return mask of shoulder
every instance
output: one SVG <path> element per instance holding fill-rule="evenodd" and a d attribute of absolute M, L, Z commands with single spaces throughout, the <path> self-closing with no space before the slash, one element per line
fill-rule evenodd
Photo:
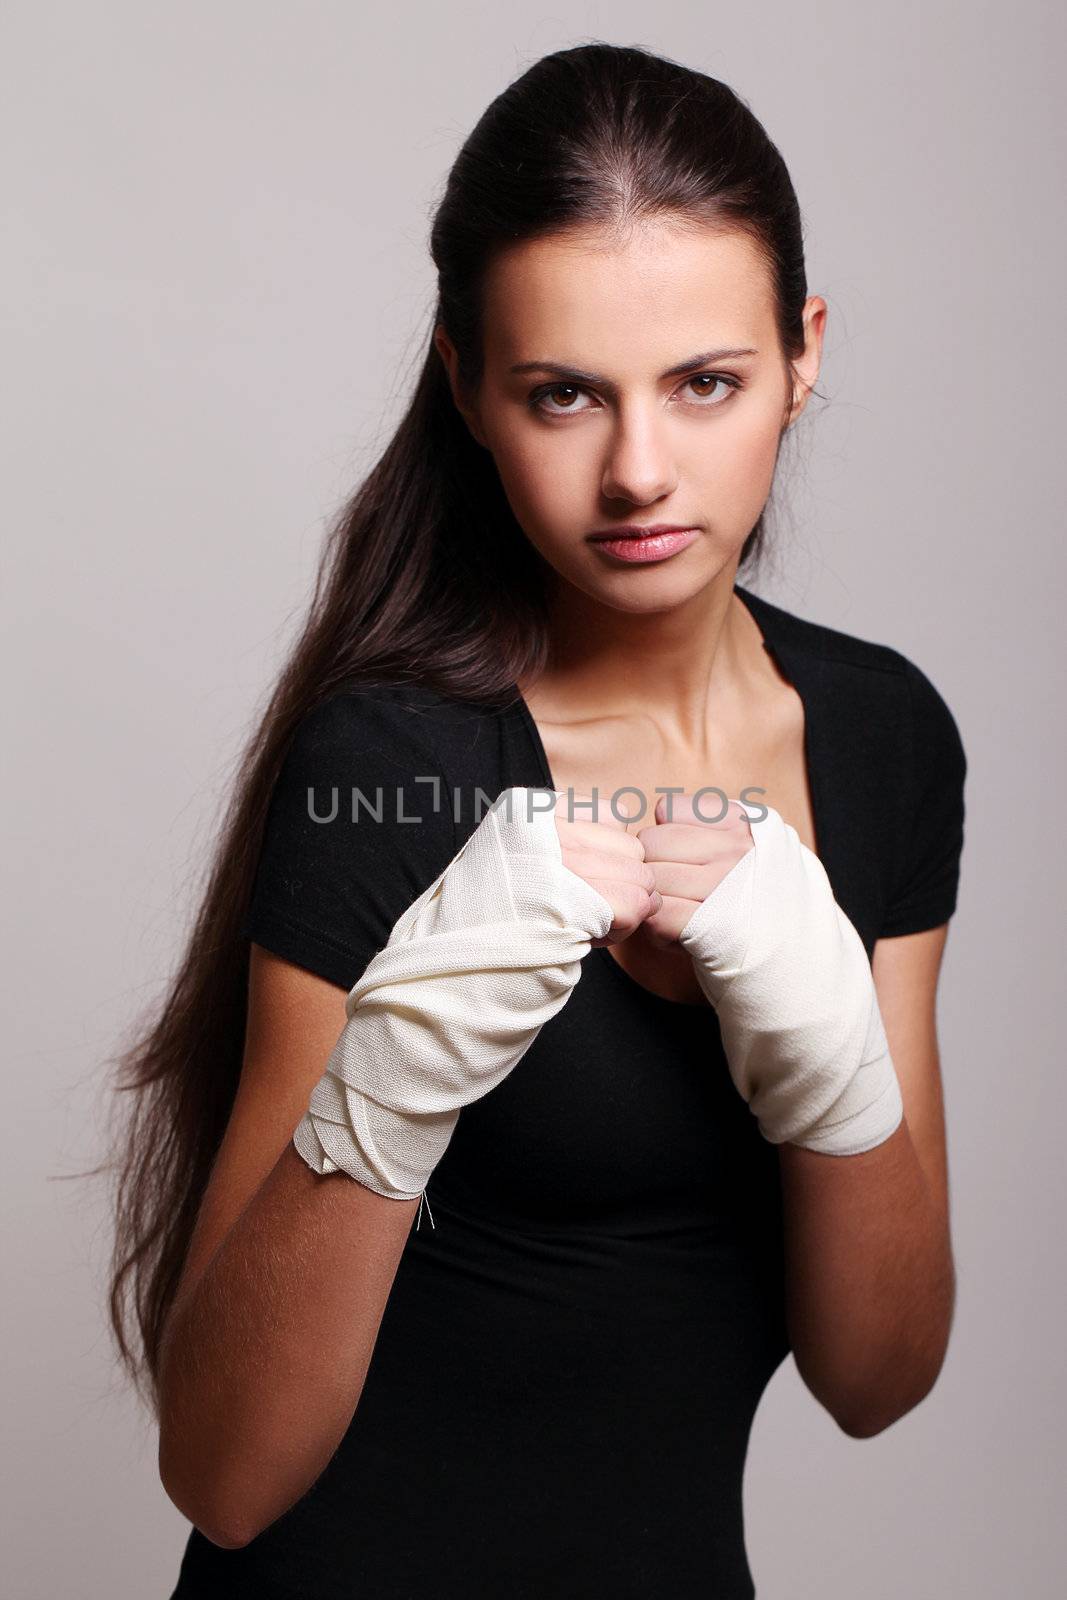
<path fill-rule="evenodd" d="M 370 766 L 384 776 L 395 772 L 398 780 L 423 771 L 443 773 L 461 765 L 469 749 L 483 739 L 485 725 L 501 717 L 500 709 L 457 699 L 421 683 L 360 682 L 338 686 L 302 714 L 287 745 L 287 763 L 324 769 L 329 762 L 342 771 L 357 763 Z"/>
<path fill-rule="evenodd" d="M 460 844 L 454 797 L 473 750 L 492 750 L 492 741 L 478 737 L 488 712 L 418 684 L 364 683 L 337 686 L 299 715 L 279 757 L 258 841 L 254 879 L 241 928 L 242 935 L 344 987 L 350 987 L 375 951 L 383 947 L 398 917 L 448 863 Z"/>
<path fill-rule="evenodd" d="M 386 754 L 398 748 L 433 748 L 438 741 L 438 730 L 448 721 L 452 702 L 424 685 L 358 681 L 334 687 L 302 714 L 293 735 L 311 750 L 346 744 L 354 738 L 367 747 L 377 742 Z"/>
<path fill-rule="evenodd" d="M 742 590 L 742 595 L 787 676 L 800 690 L 809 713 L 809 748 L 827 793 L 833 792 L 843 842 L 837 848 L 838 890 L 869 939 L 933 927 L 947 920 L 954 910 L 964 832 L 966 757 L 957 720 L 931 674 L 898 648 L 809 620 Z"/>
<path fill-rule="evenodd" d="M 883 673 L 902 678 L 910 665 L 907 658 L 895 647 L 843 631 L 801 616 L 736 584 L 738 592 L 758 623 L 765 637 L 772 646 L 790 651 L 799 650 L 818 660 L 852 669 L 857 673 Z"/>
<path fill-rule="evenodd" d="M 291 815 L 303 831 L 311 825 L 305 820 L 309 809 L 342 810 L 379 817 L 384 807 L 398 838 L 406 839 L 417 831 L 403 825 L 416 820 L 428 825 L 417 832 L 438 850 L 446 837 L 456 850 L 511 778 L 515 741 L 522 738 L 522 718 L 513 701 L 493 704 L 461 699 L 419 682 L 361 682 L 337 686 L 299 718 L 281 756 L 272 806 L 279 815 Z"/>
<path fill-rule="evenodd" d="M 962 743 L 956 719 L 930 674 L 896 647 L 809 620 L 744 589 L 743 594 L 770 647 L 780 655 L 786 667 L 807 674 L 808 682 L 844 720 L 862 720 L 870 732 L 880 732 L 894 755 L 907 755 L 909 759 L 940 754 L 943 759 L 957 763 L 963 759 Z"/>

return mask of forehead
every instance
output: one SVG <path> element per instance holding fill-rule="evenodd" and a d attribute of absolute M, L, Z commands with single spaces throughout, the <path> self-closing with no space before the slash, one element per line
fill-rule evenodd
<path fill-rule="evenodd" d="M 689 351 L 702 348 L 753 346 L 763 352 L 777 339 L 771 273 L 750 237 L 737 229 L 686 228 L 659 222 L 639 225 L 622 243 L 598 232 L 575 231 L 522 242 L 508 248 L 492 262 L 485 284 L 485 351 L 487 364 L 508 364 L 539 359 L 560 361 L 591 370 L 640 371 L 647 362 L 658 370 Z"/>

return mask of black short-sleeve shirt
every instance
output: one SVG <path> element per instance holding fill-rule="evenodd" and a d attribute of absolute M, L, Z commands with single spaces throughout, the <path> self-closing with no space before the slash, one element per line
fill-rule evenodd
<path fill-rule="evenodd" d="M 713 1008 L 668 1001 L 645 990 L 602 948 L 589 951 L 573 994 L 501 1085 L 465 1110 L 426 1191 L 430 1209 L 407 1239 L 355 1417 L 327 1469 L 299 1502 L 241 1550 L 223 1551 L 192 1529 L 173 1600 L 226 1595 L 229 1600 L 446 1600 L 478 1594 L 547 1600 L 565 1596 L 739 1600 L 755 1593 L 744 1547 L 741 1484 L 752 1418 L 766 1384 L 787 1353 L 778 1161 L 730 1081 Z M 369 685 L 338 692 L 300 724 L 275 787 L 244 935 L 348 990 L 403 911 L 451 859 L 504 787 L 553 784 L 537 729 L 521 696 L 493 708 L 466 704 L 417 685 Z M 965 757 L 955 719 L 928 677 L 899 652 L 799 618 L 736 585 L 770 649 L 805 703 L 806 749 L 818 850 L 837 898 L 872 953 L 876 940 L 942 925 L 955 911 L 963 836 Z"/>

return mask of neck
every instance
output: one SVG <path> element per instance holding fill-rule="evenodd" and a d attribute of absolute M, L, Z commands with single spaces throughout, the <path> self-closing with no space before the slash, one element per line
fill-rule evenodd
<path fill-rule="evenodd" d="M 687 602 L 670 610 L 642 613 L 623 612 L 603 605 L 570 584 L 558 584 L 550 606 L 551 650 L 549 666 L 538 683 L 538 695 L 567 705 L 569 717 L 646 716 L 684 741 L 699 742 L 710 722 L 750 692 L 768 668 L 757 625 L 733 592 L 737 562 L 733 562 Z"/>

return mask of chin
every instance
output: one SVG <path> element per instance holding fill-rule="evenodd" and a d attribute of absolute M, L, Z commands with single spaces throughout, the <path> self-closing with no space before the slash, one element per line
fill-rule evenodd
<path fill-rule="evenodd" d="M 650 613 L 676 608 L 696 599 L 727 569 L 726 561 L 694 572 L 691 568 L 684 570 L 671 561 L 625 568 L 611 574 L 606 582 L 603 572 L 592 575 L 587 573 L 568 579 L 586 594 L 615 610 L 636 614 Z"/>

